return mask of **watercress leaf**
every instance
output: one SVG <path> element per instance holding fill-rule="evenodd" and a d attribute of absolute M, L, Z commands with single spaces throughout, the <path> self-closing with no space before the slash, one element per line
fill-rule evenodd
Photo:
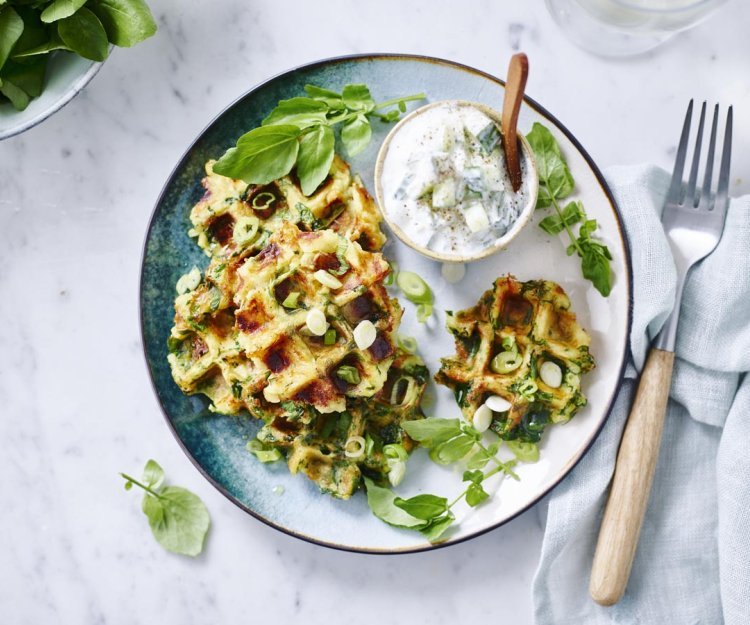
<path fill-rule="evenodd" d="M 21 52 L 14 52 L 12 57 L 14 60 L 28 58 L 35 56 L 43 55 L 56 50 L 71 50 L 68 46 L 62 42 L 57 33 L 53 33 L 50 39 L 39 45 L 27 49 Z"/>
<path fill-rule="evenodd" d="M 88 4 L 96 14 L 105 28 L 108 39 L 112 44 L 122 47 L 130 47 L 145 40 L 155 34 L 157 30 L 157 25 L 149 8 L 144 0 L 95 0 Z"/>
<path fill-rule="evenodd" d="M 7 61 L 3 69 L 3 77 L 5 81 L 20 89 L 31 98 L 36 97 L 42 92 L 44 84 L 44 79 L 47 62 L 47 58 L 39 58 L 23 63 L 17 63 L 12 60 Z"/>
<path fill-rule="evenodd" d="M 263 126 L 288 124 L 297 126 L 301 129 L 324 122 L 329 109 L 328 105 L 324 102 L 304 97 L 297 97 L 280 101 L 277 106 L 271 112 L 262 122 Z"/>
<path fill-rule="evenodd" d="M 468 457 L 466 461 L 466 467 L 470 470 L 483 469 L 493 456 L 484 449 L 480 447 L 478 447 L 475 452 Z"/>
<path fill-rule="evenodd" d="M 461 434 L 460 423 L 459 419 L 447 419 L 431 417 L 429 418 L 403 422 L 401 425 L 402 429 L 414 440 L 419 442 L 425 447 L 429 448 L 455 437 Z"/>
<path fill-rule="evenodd" d="M 318 125 L 311 131 L 304 134 L 300 142 L 299 153 L 297 161 L 297 172 L 303 194 L 307 196 L 312 195 L 317 188 L 329 174 L 333 160 L 335 139 L 333 128 L 326 125 Z"/>
<path fill-rule="evenodd" d="M 23 33 L 24 27 L 24 22 L 12 6 L 6 6 L 0 9 L 0 68 L 2 68 L 10 55 L 11 51 Z"/>
<path fill-rule="evenodd" d="M 427 494 L 421 494 L 405 500 L 399 497 L 395 497 L 394 504 L 418 519 L 431 520 L 441 515 L 447 511 L 447 499 L 433 495 Z"/>
<path fill-rule="evenodd" d="M 289 173 L 297 159 L 299 144 L 298 138 L 300 134 L 299 128 L 291 125 L 258 127 L 241 136 L 235 148 L 231 148 L 213 165 L 213 172 L 236 179 L 241 179 L 251 184 L 266 184 Z"/>
<path fill-rule="evenodd" d="M 526 137 L 536 157 L 540 186 L 545 187 L 545 191 L 542 195 L 542 202 L 549 201 L 550 196 L 558 199 L 566 197 L 573 191 L 574 185 L 573 178 L 557 143 L 549 130 L 541 124 L 534 123 L 532 130 Z"/>
<path fill-rule="evenodd" d="M 473 507 L 477 506 L 489 498 L 488 494 L 479 483 L 473 483 L 469 485 L 466 494 L 466 501 L 469 506 Z"/>
<path fill-rule="evenodd" d="M 308 83 L 304 88 L 309 97 L 327 104 L 332 109 L 339 110 L 345 107 L 342 99 L 342 95 L 331 90 L 319 87 Z"/>
<path fill-rule="evenodd" d="M 344 87 L 342 94 L 344 103 L 349 109 L 368 112 L 374 108 L 375 104 L 368 87 L 363 84 L 349 84 Z"/>
<path fill-rule="evenodd" d="M 463 458 L 471 451 L 475 444 L 474 438 L 468 435 L 462 433 L 454 438 L 439 444 L 430 451 L 430 458 L 438 464 L 446 465 L 457 461 Z"/>
<path fill-rule="evenodd" d="M 165 476 L 163 469 L 155 460 L 149 458 L 144 468 L 142 479 L 146 485 L 154 490 L 158 490 L 163 484 Z"/>
<path fill-rule="evenodd" d="M 566 225 L 571 226 L 581 221 L 584 216 L 582 205 L 579 201 L 572 201 L 565 206 L 561 213 L 561 217 L 557 215 L 550 215 L 541 220 L 539 227 L 549 234 L 554 235 L 558 234 L 564 230 Z"/>
<path fill-rule="evenodd" d="M 396 495 L 389 489 L 377 486 L 370 478 L 365 477 L 364 480 L 366 488 L 367 500 L 369 506 L 374 515 L 383 521 L 396 527 L 417 529 L 425 525 L 425 521 L 412 515 L 395 505 Z"/>
<path fill-rule="evenodd" d="M 66 45 L 80 56 L 95 61 L 102 61 L 106 59 L 108 54 L 108 41 L 106 32 L 101 22 L 93 12 L 86 8 L 82 8 L 74 14 L 57 22 L 59 36 Z"/>
<path fill-rule="evenodd" d="M 372 133 L 370 122 L 365 115 L 359 115 L 344 124 L 341 131 L 341 138 L 349 156 L 353 157 L 362 152 L 370 142 Z"/>
<path fill-rule="evenodd" d="M 582 268 L 583 277 L 590 280 L 598 291 L 604 296 L 608 296 L 612 289 L 611 270 L 610 263 L 608 257 L 601 253 L 596 246 L 587 245 L 583 247 Z"/>
<path fill-rule="evenodd" d="M 87 0 L 55 0 L 43 10 L 40 17 L 41 21 L 45 23 L 51 23 L 70 16 L 77 12 L 85 4 Z"/>
<path fill-rule="evenodd" d="M 449 509 L 445 514 L 432 521 L 427 525 L 419 530 L 430 542 L 436 542 L 453 523 L 455 519 L 454 515 Z"/>
<path fill-rule="evenodd" d="M 479 470 L 468 470 L 463 473 L 462 481 L 468 481 L 476 484 L 480 484 L 484 478 L 484 474 Z"/>
<path fill-rule="evenodd" d="M 147 516 L 153 535 L 162 546 L 169 551 L 190 556 L 196 556 L 201 553 L 206 535 L 210 526 L 210 519 L 207 509 L 199 497 L 184 488 L 169 486 L 163 489 L 158 498 L 152 496 L 146 493 L 143 503 L 143 509 Z"/>
<path fill-rule="evenodd" d="M 6 78 L 2 82 L 0 86 L 0 93 L 8 98 L 15 109 L 22 112 L 28 105 L 30 101 L 29 95 Z"/>
<path fill-rule="evenodd" d="M 529 463 L 537 462 L 539 458 L 539 450 L 537 444 L 532 442 L 526 442 L 519 439 L 505 441 L 509 449 L 519 461 Z"/>

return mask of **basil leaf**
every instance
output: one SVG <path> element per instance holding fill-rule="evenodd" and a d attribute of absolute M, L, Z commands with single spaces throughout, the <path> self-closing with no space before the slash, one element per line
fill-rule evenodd
<path fill-rule="evenodd" d="M 561 233 L 565 228 L 566 225 L 571 226 L 581 221 L 584 216 L 583 208 L 581 202 L 577 201 L 572 201 L 566 205 L 562 212 L 562 219 L 557 215 L 551 215 L 541 220 L 539 227 L 549 234 L 554 235 Z"/>
<path fill-rule="evenodd" d="M 424 419 L 403 422 L 401 425 L 402 429 L 414 440 L 421 443 L 425 447 L 430 448 L 442 443 L 461 434 L 460 423 L 459 419 L 445 419 L 432 417 Z"/>
<path fill-rule="evenodd" d="M 587 245 L 583 247 L 582 268 L 584 278 L 590 280 L 598 291 L 604 296 L 608 296 L 612 288 L 610 261 L 599 245 Z"/>
<path fill-rule="evenodd" d="M 286 100 L 280 101 L 277 106 L 262 122 L 262 126 L 277 125 L 294 125 L 301 129 L 324 122 L 329 109 L 328 105 L 323 102 L 303 97 L 296 97 Z"/>
<path fill-rule="evenodd" d="M 22 112 L 28 105 L 30 101 L 29 95 L 6 78 L 0 84 L 0 93 L 8 98 L 15 109 Z"/>
<path fill-rule="evenodd" d="M 377 486 L 370 478 L 364 477 L 364 482 L 366 487 L 367 499 L 368 504 L 374 515 L 383 521 L 391 525 L 396 527 L 417 529 L 425 525 L 424 520 L 416 517 L 395 505 L 396 495 L 388 489 Z"/>
<path fill-rule="evenodd" d="M 55 0 L 43 10 L 40 17 L 41 21 L 45 23 L 51 23 L 70 16 L 74 14 L 85 4 L 87 0 Z"/>
<path fill-rule="evenodd" d="M 104 61 L 108 55 L 108 44 L 107 35 L 102 24 L 95 14 L 86 8 L 82 8 L 73 15 L 58 21 L 58 33 L 63 42 L 80 56 L 95 61 Z"/>
<path fill-rule="evenodd" d="M 298 155 L 300 130 L 296 126 L 288 125 L 258 127 L 240 137 L 235 148 L 231 148 L 213 165 L 213 171 L 221 175 L 236 179 L 241 179 L 251 184 L 265 184 L 287 175 L 294 165 Z"/>
<path fill-rule="evenodd" d="M 375 103 L 367 86 L 363 84 L 349 84 L 344 87 L 342 94 L 343 100 L 346 107 L 353 110 L 369 112 L 373 110 Z"/>
<path fill-rule="evenodd" d="M 436 519 L 423 528 L 419 530 L 430 542 L 436 542 L 453 523 L 455 519 L 454 515 L 449 509 L 446 514 Z"/>
<path fill-rule="evenodd" d="M 121 47 L 130 47 L 145 40 L 155 34 L 157 30 L 157 25 L 149 8 L 143 0 L 95 0 L 90 6 L 103 25 L 110 42 Z"/>
<path fill-rule="evenodd" d="M 573 178 L 557 143 L 549 130 L 539 123 L 535 122 L 530 133 L 526 137 L 536 157 L 540 186 L 537 207 L 543 207 L 551 205 L 551 198 L 560 199 L 566 197 L 572 193 L 574 186 Z"/>
<path fill-rule="evenodd" d="M 471 451 L 475 444 L 474 438 L 463 433 L 458 436 L 442 443 L 431 449 L 429 456 L 435 463 L 446 465 L 457 461 L 463 458 Z"/>
<path fill-rule="evenodd" d="M 399 497 L 395 498 L 394 503 L 395 505 L 418 519 L 431 520 L 441 515 L 447 511 L 447 499 L 428 494 L 424 494 L 415 496 L 405 500 Z"/>
<path fill-rule="evenodd" d="M 349 156 L 353 157 L 362 152 L 367 146 L 371 139 L 372 131 L 370 123 L 366 116 L 362 114 L 356 117 L 343 125 L 341 132 L 341 138 Z"/>
<path fill-rule="evenodd" d="M 471 483 L 467 490 L 466 497 L 466 501 L 469 506 L 473 507 L 477 506 L 489 498 L 488 494 L 479 483 Z"/>
<path fill-rule="evenodd" d="M 11 5 L 0 9 L 0 68 L 1 70 L 10 55 L 12 49 L 23 33 L 24 27 L 24 22 Z"/>
<path fill-rule="evenodd" d="M 152 489 L 157 490 L 161 487 L 164 481 L 165 474 L 161 466 L 153 459 L 149 459 L 145 465 L 142 477 L 145 484 Z"/>
<path fill-rule="evenodd" d="M 299 153 L 297 161 L 297 172 L 302 192 L 306 196 L 311 196 L 330 172 L 334 156 L 334 150 L 335 138 L 333 128 L 326 125 L 320 125 L 302 136 L 299 147 Z"/>
<path fill-rule="evenodd" d="M 210 520 L 207 509 L 201 500 L 194 493 L 179 487 L 167 486 L 160 492 L 158 498 L 148 493 L 144 494 L 142 508 L 148 519 L 151 530 L 157 541 L 168 551 L 190 556 L 196 556 L 201 553 L 206 535 L 210 526 Z"/>

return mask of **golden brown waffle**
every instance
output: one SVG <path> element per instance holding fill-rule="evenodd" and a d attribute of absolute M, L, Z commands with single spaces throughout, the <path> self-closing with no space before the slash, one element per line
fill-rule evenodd
<path fill-rule="evenodd" d="M 191 292 L 177 296 L 169 359 L 175 381 L 186 393 L 203 393 L 211 397 L 216 411 L 233 414 L 244 408 L 262 419 L 278 414 L 281 402 L 294 401 L 311 405 L 323 413 L 346 410 L 346 397 L 370 397 L 381 389 L 395 355 L 394 335 L 403 313 L 396 300 L 389 298 L 382 283 L 390 268 L 380 253 L 370 253 L 331 230 L 303 232 L 291 223 L 282 223 L 258 254 L 230 259 L 213 258 L 201 283 Z M 307 314 L 313 307 L 323 311 L 335 335 L 333 343 L 326 346 L 324 337 L 313 335 L 306 327 Z M 358 350 L 351 333 L 362 320 L 370 320 L 378 330 L 375 341 L 368 349 Z M 360 381 L 350 382 L 337 375 L 342 365 L 355 368 Z M 315 273 L 322 270 L 340 282 L 340 288 L 322 285 Z M 288 296 L 298 294 L 293 306 L 288 305 Z"/>
<path fill-rule="evenodd" d="M 568 297 L 560 286 L 550 281 L 520 282 L 508 275 L 495 281 L 493 288 L 484 293 L 475 307 L 454 313 L 448 313 L 447 326 L 456 339 L 456 356 L 443 359 L 441 368 L 435 377 L 436 381 L 451 388 L 466 419 L 472 421 L 475 412 L 490 396 L 497 395 L 512 403 L 508 412 L 494 413 L 491 428 L 504 438 L 518 438 L 535 441 L 548 421 L 555 423 L 568 421 L 586 401 L 580 389 L 581 376 L 595 366 L 589 351 L 590 338 L 577 322 Z M 499 353 L 516 349 L 521 365 L 506 373 L 497 373 L 491 369 L 492 360 Z M 563 372 L 561 385 L 556 388 L 549 387 L 540 376 L 540 368 L 546 360 L 556 364 Z"/>
<path fill-rule="evenodd" d="M 235 240 L 235 226 L 240 220 L 255 217 L 260 221 L 260 234 L 251 246 L 257 251 L 264 245 L 268 236 L 286 222 L 295 223 L 304 231 L 330 229 L 359 244 L 365 251 L 377 251 L 384 245 L 385 238 L 380 229 L 380 215 L 374 202 L 358 177 L 352 175 L 346 162 L 336 155 L 329 175 L 312 196 L 303 196 L 296 176 L 290 175 L 266 185 L 252 185 L 213 173 L 213 160 L 206 164 L 206 176 L 202 182 L 205 192 L 201 200 L 193 207 L 190 217 L 193 227 L 191 234 L 197 237 L 198 244 L 209 256 L 227 258 L 242 251 L 246 247 Z"/>
<path fill-rule="evenodd" d="M 391 468 L 383 451 L 383 445 L 400 443 L 408 453 L 414 444 L 399 426 L 404 421 L 423 418 L 420 405 L 429 374 L 420 358 L 400 350 L 390 368 L 384 386 L 372 397 L 349 400 L 346 412 L 323 414 L 302 405 L 294 406 L 282 416 L 277 416 L 261 429 L 258 438 L 268 448 L 282 449 L 292 473 L 303 473 L 318 485 L 321 490 L 339 498 L 348 499 L 356 489 L 363 473 L 380 484 L 386 484 Z M 365 438 L 364 452 L 359 457 L 348 457 L 345 452 L 347 442 L 352 436 Z"/>

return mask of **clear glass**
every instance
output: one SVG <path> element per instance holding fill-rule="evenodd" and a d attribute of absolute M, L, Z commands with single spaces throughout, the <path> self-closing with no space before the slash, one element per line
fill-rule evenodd
<path fill-rule="evenodd" d="M 678 32 L 694 26 L 727 0 L 546 0 L 547 6 L 553 18 L 568 36 L 578 45 L 594 53 L 605 56 L 623 56 L 639 54 L 658 46 Z"/>

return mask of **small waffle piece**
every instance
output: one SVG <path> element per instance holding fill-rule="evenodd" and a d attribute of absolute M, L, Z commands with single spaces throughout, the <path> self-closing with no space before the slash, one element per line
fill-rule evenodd
<path fill-rule="evenodd" d="M 267 238 L 285 222 L 297 224 L 303 231 L 330 229 L 359 244 L 365 251 L 377 251 L 384 245 L 385 238 L 380 229 L 380 216 L 376 206 L 358 176 L 353 176 L 346 162 L 336 155 L 329 175 L 312 196 L 303 196 L 296 176 L 290 175 L 266 185 L 252 185 L 213 173 L 213 160 L 206 164 L 206 176 L 202 181 L 205 191 L 203 198 L 193 207 L 190 217 L 193 227 L 191 234 L 197 237 L 198 244 L 208 255 L 225 258 L 233 256 L 247 246 L 242 240 L 241 226 L 255 219 L 260 233 L 252 243 L 256 250 L 262 248 Z"/>
<path fill-rule="evenodd" d="M 435 377 L 436 381 L 451 388 L 466 419 L 471 421 L 477 409 L 492 396 L 500 396 L 512 405 L 507 411 L 494 413 L 491 428 L 505 439 L 538 440 L 546 422 L 558 423 L 568 421 L 587 400 L 580 390 L 581 376 L 595 366 L 589 351 L 590 338 L 577 322 L 568 297 L 560 286 L 550 281 L 520 282 L 510 276 L 497 279 L 492 288 L 483 294 L 477 305 L 469 309 L 448 314 L 447 327 L 456 339 L 456 356 L 443 359 L 441 368 Z M 554 375 L 546 374 L 552 368 Z"/>

